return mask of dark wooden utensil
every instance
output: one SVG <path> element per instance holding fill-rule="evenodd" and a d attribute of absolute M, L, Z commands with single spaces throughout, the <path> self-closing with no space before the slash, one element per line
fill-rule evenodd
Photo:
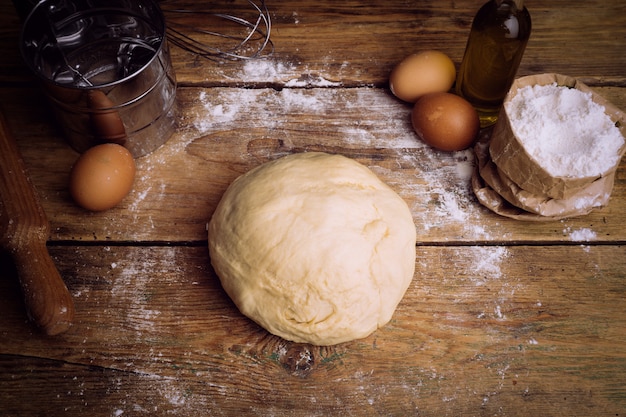
<path fill-rule="evenodd" d="M 74 307 L 72 298 L 54 263 L 49 254 L 46 245 L 50 230 L 49 223 L 36 195 L 34 188 L 27 176 L 25 166 L 16 143 L 8 128 L 4 115 L 0 113 L 0 246 L 11 253 L 17 269 L 29 318 L 48 335 L 54 335 L 64 332 L 71 326 L 74 315 Z"/>

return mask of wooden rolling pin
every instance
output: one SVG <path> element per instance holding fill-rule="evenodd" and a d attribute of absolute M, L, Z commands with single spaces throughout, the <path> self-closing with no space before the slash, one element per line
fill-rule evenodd
<path fill-rule="evenodd" d="M 11 253 L 16 266 L 29 318 L 48 335 L 54 335 L 64 332 L 71 326 L 74 315 L 74 307 L 72 298 L 49 254 L 46 245 L 50 231 L 49 223 L 36 195 L 35 191 L 26 174 L 25 166 L 16 143 L 8 128 L 4 114 L 0 114 L 0 245 Z"/>

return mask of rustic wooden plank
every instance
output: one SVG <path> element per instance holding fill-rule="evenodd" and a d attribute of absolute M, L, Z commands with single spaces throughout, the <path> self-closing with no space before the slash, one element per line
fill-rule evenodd
<path fill-rule="evenodd" d="M 207 88 L 180 88 L 178 96 L 182 112 L 179 130 L 166 145 L 150 155 L 137 160 L 138 172 L 133 192 L 116 208 L 102 213 L 88 213 L 72 204 L 67 188 L 69 168 L 77 157 L 53 128 L 53 123 L 36 89 L 4 89 L 0 93 L 3 102 L 13 96 L 14 105 L 5 109 L 10 126 L 19 142 L 31 175 L 52 225 L 52 239 L 59 241 L 201 241 L 206 239 L 205 226 L 223 192 L 233 179 L 255 166 L 288 153 L 315 150 L 344 154 L 366 164 L 405 199 L 413 212 L 420 242 L 556 242 L 585 240 L 609 242 L 626 242 L 626 230 L 622 226 L 626 221 L 626 162 L 622 162 L 618 172 L 612 197 L 608 207 L 583 217 L 539 224 L 506 219 L 487 210 L 478 203 L 469 186 L 473 160 L 472 151 L 449 153 L 435 151 L 422 143 L 413 132 L 409 119 L 410 107 L 392 97 L 388 91 L 376 88 L 330 89 L 323 88 L 309 89 L 289 88 L 278 91 L 271 89 Z M 597 90 L 626 108 L 626 88 L 605 87 Z"/>
<path fill-rule="evenodd" d="M 56 339 L 40 335 L 25 321 L 19 299 L 19 289 L 11 273 L 3 272 L 0 282 L 0 412 L 4 415 L 39 416 L 44 409 L 51 415 L 142 415 L 176 413 L 184 415 L 254 413 L 261 415 L 295 415 L 519 415 L 621 415 L 626 405 L 623 387 L 626 382 L 624 272 L 626 248 L 618 246 L 495 246 L 419 247 L 416 276 L 390 324 L 365 339 L 325 348 L 293 343 L 272 336 L 241 315 L 226 296 L 211 269 L 205 247 L 62 246 L 49 248 L 76 299 L 76 326 Z"/>
<path fill-rule="evenodd" d="M 180 128 L 164 148 L 140 160 L 136 187 L 120 207 L 100 215 L 83 212 L 71 203 L 66 187 L 69 168 L 77 156 L 63 141 L 35 84 L 21 62 L 17 48 L 19 23 L 10 0 L 0 0 L 0 104 L 12 127 L 52 225 L 50 250 L 77 303 L 77 325 L 56 339 L 41 335 L 26 319 L 16 275 L 6 254 L 0 256 L 0 414 L 9 416 L 112 415 L 410 415 L 431 416 L 482 415 L 622 415 L 626 409 L 625 282 L 626 163 L 622 161 L 609 207 L 582 218 L 539 224 L 504 219 L 480 207 L 467 187 L 472 152 L 448 154 L 433 151 L 416 140 L 407 121 L 410 108 L 394 99 L 386 88 L 388 73 L 398 60 L 418 49 L 437 48 L 460 61 L 471 19 L 478 5 L 468 0 L 449 2 L 424 1 L 268 2 L 273 20 L 274 55 L 270 59 L 221 63 L 204 60 L 173 47 L 173 61 L 178 75 L 182 113 Z M 238 175 L 263 162 L 289 153 L 319 149 L 351 156 L 371 168 L 410 204 L 418 230 L 416 276 L 391 323 L 366 339 L 330 347 L 295 344 L 270 335 L 240 314 L 224 293 L 208 262 L 205 225 L 224 189 Z M 626 3 L 552 1 L 544 4 L 528 0 L 535 27 L 519 73 L 560 72 L 580 78 L 622 109 L 626 108 Z M 215 8 L 237 9 L 234 2 L 216 3 Z"/>
<path fill-rule="evenodd" d="M 460 63 L 472 19 L 480 4 L 469 0 L 446 2 L 431 0 L 412 2 L 400 0 L 380 2 L 374 1 L 310 2 L 299 0 L 267 2 L 272 20 L 272 39 L 276 48 L 268 67 L 265 61 L 219 63 L 200 58 L 176 47 L 172 48 L 173 60 L 179 81 L 184 84 L 219 85 L 283 84 L 298 81 L 312 85 L 329 82 L 341 83 L 346 86 L 365 85 L 385 86 L 390 69 L 408 54 L 424 49 L 439 49 L 450 55 L 456 63 Z M 626 65 L 626 4 L 619 2 L 608 5 L 598 0 L 572 3 L 564 0 L 557 0 L 546 3 L 528 0 L 527 4 L 533 18 L 533 32 L 520 71 L 520 75 L 545 72 L 558 72 L 577 77 L 584 77 L 592 84 L 626 84 L 623 69 Z M 30 77 L 23 67 L 16 50 L 20 23 L 10 0 L 1 0 L 0 5 L 0 35 L 2 56 L 11 58 L 0 61 L 0 81 L 28 81 Z M 216 12 L 228 12 L 247 17 L 247 12 L 237 10 L 231 2 L 214 2 L 210 8 Z M 208 20 L 209 29 L 216 30 L 215 23 Z M 213 46 L 215 39 L 200 39 Z M 246 2 L 234 3 L 245 9 Z M 271 71 L 279 65 L 282 71 Z M 190 7 L 199 7 L 192 1 Z"/>

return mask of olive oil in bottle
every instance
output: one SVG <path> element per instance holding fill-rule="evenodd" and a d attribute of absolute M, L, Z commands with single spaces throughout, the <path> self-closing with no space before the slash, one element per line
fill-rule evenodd
<path fill-rule="evenodd" d="M 531 32 L 531 19 L 527 9 L 523 6 L 523 0 L 490 0 L 480 8 L 473 21 L 465 51 L 456 82 L 456 93 L 470 102 L 476 109 L 480 117 L 481 127 L 486 127 L 495 123 L 504 99 L 514 80 Z"/>

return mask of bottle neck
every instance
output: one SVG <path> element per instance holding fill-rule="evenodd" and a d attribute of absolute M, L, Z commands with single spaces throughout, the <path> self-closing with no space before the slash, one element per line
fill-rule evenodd
<path fill-rule="evenodd" d="M 522 10 L 524 7 L 524 0 L 509 0 L 508 2 L 510 3 L 514 3 L 517 10 Z M 495 0 L 498 6 L 499 6 L 506 0 Z"/>

